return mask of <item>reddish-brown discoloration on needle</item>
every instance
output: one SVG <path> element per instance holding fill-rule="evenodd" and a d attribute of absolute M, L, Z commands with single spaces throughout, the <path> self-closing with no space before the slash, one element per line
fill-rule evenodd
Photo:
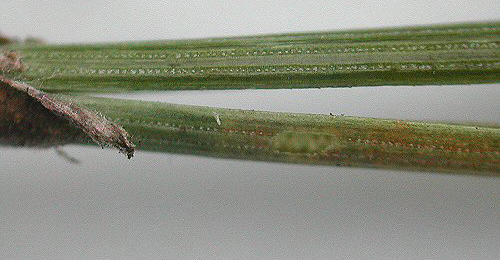
<path fill-rule="evenodd" d="M 18 71 L 20 72 L 25 70 L 25 67 L 21 60 L 21 58 L 19 54 L 15 52 L 11 51 L 6 51 L 8 52 L 0 53 L 0 71 L 7 72 Z"/>

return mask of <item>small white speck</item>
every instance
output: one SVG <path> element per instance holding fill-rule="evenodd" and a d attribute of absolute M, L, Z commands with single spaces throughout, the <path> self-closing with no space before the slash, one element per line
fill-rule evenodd
<path fill-rule="evenodd" d="M 213 114 L 218 125 L 221 125 L 221 120 L 220 122 L 219 114 L 218 114 L 215 112 L 213 112 Z"/>

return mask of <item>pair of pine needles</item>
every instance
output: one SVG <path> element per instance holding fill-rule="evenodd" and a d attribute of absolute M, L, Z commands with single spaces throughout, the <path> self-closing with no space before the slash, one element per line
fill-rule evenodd
<path fill-rule="evenodd" d="M 132 140 L 141 140 L 140 149 L 273 161 L 412 169 L 431 171 L 464 172 L 478 172 L 484 174 L 498 174 L 500 167 L 500 129 L 492 127 L 437 124 L 396 120 L 248 111 L 97 98 L 87 95 L 92 93 L 156 90 L 273 88 L 302 88 L 393 85 L 423 85 L 500 83 L 500 22 L 330 32 L 304 33 L 248 37 L 152 42 L 83 45 L 14 45 L 7 47 L 9 52 L 22 57 L 23 71 L 14 75 L 23 81 L 28 82 L 44 79 L 40 89 L 48 93 L 50 98 L 76 106 L 93 110 L 122 125 Z M 15 74 L 8 71 L 6 77 Z"/>

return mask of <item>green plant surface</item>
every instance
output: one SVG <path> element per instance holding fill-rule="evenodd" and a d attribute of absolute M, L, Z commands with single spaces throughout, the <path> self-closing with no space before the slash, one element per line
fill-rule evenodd
<path fill-rule="evenodd" d="M 401 169 L 412 170 L 469 173 L 495 175 L 500 174 L 500 128 L 483 127 L 414 122 L 395 120 L 307 114 L 276 113 L 180 105 L 152 102 L 98 98 L 76 95 L 78 96 L 61 96 L 74 103 L 97 111 L 121 124 L 132 136 L 132 140 L 142 150 L 196 154 L 219 157 L 302 163 Z"/>
<path fill-rule="evenodd" d="M 114 44 L 30 45 L 13 45 L 8 48 L 20 54 L 27 70 L 16 76 L 48 92 L 107 92 L 141 90 L 225 89 L 246 88 L 291 88 L 399 85 L 491 83 L 500 81 L 500 22 L 480 23 L 379 29 L 287 34 L 242 37 L 148 42 L 129 42 Z"/>
<path fill-rule="evenodd" d="M 5 56 L 6 68 L 19 67 L 17 55 L 23 58 L 24 72 L 4 71 L 4 75 L 30 84 L 47 92 L 58 93 L 57 97 L 91 109 L 122 125 L 141 150 L 196 154 L 219 157 L 300 163 L 370 167 L 413 170 L 496 175 L 500 173 L 500 128 L 492 126 L 429 123 L 382 119 L 304 114 L 274 113 L 98 98 L 79 94 L 88 93 L 158 90 L 261 88 L 297 88 L 396 85 L 500 83 L 500 22 L 462 24 L 328 32 L 302 33 L 225 38 L 147 42 L 130 42 L 110 44 L 34 45 L 9 45 L 6 50 L 15 51 L 15 55 Z"/>

